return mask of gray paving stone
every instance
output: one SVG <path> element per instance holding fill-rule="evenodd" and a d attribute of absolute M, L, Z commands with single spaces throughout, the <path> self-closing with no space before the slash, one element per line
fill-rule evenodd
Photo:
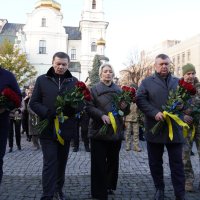
<path fill-rule="evenodd" d="M 2 184 L 0 188 L 0 200 L 39 200 L 42 192 L 41 178 L 42 168 L 42 155 L 41 150 L 35 151 L 31 143 L 26 141 L 24 134 L 22 137 L 22 151 L 18 151 L 15 146 L 13 153 L 6 153 L 4 160 L 4 175 Z M 116 200 L 150 200 L 153 198 L 154 188 L 148 165 L 148 159 L 146 149 L 146 143 L 142 141 L 141 146 L 143 151 L 139 153 L 132 151 L 126 152 L 123 144 L 120 154 L 120 162 L 118 186 L 114 196 L 109 196 L 109 200 L 113 199 Z M 90 189 L 90 153 L 84 152 L 84 147 L 81 142 L 80 151 L 76 153 L 70 151 L 66 172 L 66 180 L 64 190 L 69 200 L 75 200 L 84 199 L 91 200 Z M 165 150 L 164 157 L 164 172 L 166 188 L 165 192 L 166 200 L 173 200 L 175 199 L 171 182 L 167 153 Z M 192 156 L 192 162 L 195 174 L 195 188 L 198 188 L 198 180 L 200 180 L 200 170 L 199 162 L 195 147 L 194 148 L 195 156 Z M 187 194 L 188 200 L 200 200 L 200 191 Z"/>

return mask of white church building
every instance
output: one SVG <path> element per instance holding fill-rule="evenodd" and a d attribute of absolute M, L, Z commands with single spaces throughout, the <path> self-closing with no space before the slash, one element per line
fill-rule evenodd
<path fill-rule="evenodd" d="M 102 55 L 102 59 L 107 59 L 104 54 L 105 46 L 106 30 L 108 26 L 108 22 L 105 21 L 104 17 L 103 0 L 83 0 L 83 8 L 80 19 L 79 26 L 75 27 L 67 26 L 63 26 L 63 15 L 64 11 L 61 12 L 61 5 L 57 2 L 53 0 L 40 0 L 35 3 L 35 7 L 32 12 L 27 14 L 27 24 L 20 24 L 10 23 L 5 19 L 0 19 L 0 43 L 2 43 L 5 38 L 9 39 L 17 47 L 27 54 L 28 61 L 35 67 L 39 75 L 47 72 L 51 65 L 52 61 L 52 57 L 55 52 L 62 51 L 68 53 L 71 59 L 70 70 L 74 76 L 83 81 L 88 77 L 88 73 L 91 69 L 93 59 L 96 54 Z"/>

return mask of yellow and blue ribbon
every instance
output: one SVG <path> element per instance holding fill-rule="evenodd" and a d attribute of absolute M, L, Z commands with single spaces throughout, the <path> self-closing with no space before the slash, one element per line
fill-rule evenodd
<path fill-rule="evenodd" d="M 114 133 L 115 135 L 117 132 L 117 126 L 116 121 L 112 112 L 109 112 L 108 115 L 110 119 L 111 123 Z"/>
<path fill-rule="evenodd" d="M 190 128 L 188 124 L 182 121 L 177 115 L 170 113 L 166 111 L 164 111 L 163 114 L 166 121 L 168 125 L 169 133 L 169 137 L 172 142 L 173 138 L 173 132 L 172 123 L 170 118 L 172 118 L 179 126 L 183 127 L 183 134 L 185 138 L 188 134 L 188 129 Z"/>
<path fill-rule="evenodd" d="M 58 142 L 62 145 L 64 145 L 64 140 L 60 134 L 61 133 L 60 128 L 59 116 L 55 116 L 57 117 L 54 119 L 55 132 L 57 137 Z M 67 119 L 69 118 L 67 116 L 63 116 L 65 121 Z"/>
<path fill-rule="evenodd" d="M 55 119 L 54 120 L 55 131 L 57 138 L 58 142 L 62 145 L 64 145 L 64 140 L 60 134 L 61 133 L 60 126 L 60 122 L 62 123 L 70 117 L 66 116 L 63 116 L 63 113 L 61 113 L 61 117 L 57 115 Z M 76 114 L 75 113 L 75 117 L 79 119 L 80 119 L 82 113 L 80 112 Z"/>

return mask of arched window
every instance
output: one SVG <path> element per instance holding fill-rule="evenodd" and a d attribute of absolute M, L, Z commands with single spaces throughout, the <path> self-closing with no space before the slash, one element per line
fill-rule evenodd
<path fill-rule="evenodd" d="M 91 46 L 91 50 L 92 52 L 96 52 L 97 48 L 97 46 L 95 42 L 92 42 Z"/>
<path fill-rule="evenodd" d="M 39 54 L 46 54 L 46 40 L 40 40 L 39 43 Z"/>
<path fill-rule="evenodd" d="M 42 18 L 41 25 L 42 27 L 46 27 L 46 18 Z"/>
<path fill-rule="evenodd" d="M 93 0 L 92 3 L 92 9 L 96 9 L 96 0 Z"/>

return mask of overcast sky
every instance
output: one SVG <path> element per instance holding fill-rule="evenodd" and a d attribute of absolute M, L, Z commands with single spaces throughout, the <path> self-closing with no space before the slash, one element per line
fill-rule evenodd
<path fill-rule="evenodd" d="M 158 43 L 167 39 L 178 39 L 183 40 L 200 33 L 200 27 L 199 23 L 200 15 L 200 0 L 104 0 L 105 20 L 109 22 L 106 39 L 106 56 L 110 58 L 110 62 L 114 67 L 117 74 L 120 69 L 124 68 L 124 63 L 128 63 L 129 58 L 132 53 L 139 50 Z M 32 12 L 35 4 L 38 0 L 0 0 L 0 18 L 5 18 L 11 23 L 26 23 L 26 13 Z M 61 11 L 64 17 L 63 21 L 63 25 L 68 26 L 79 26 L 79 22 L 84 0 L 57 0 L 61 5 Z"/>

